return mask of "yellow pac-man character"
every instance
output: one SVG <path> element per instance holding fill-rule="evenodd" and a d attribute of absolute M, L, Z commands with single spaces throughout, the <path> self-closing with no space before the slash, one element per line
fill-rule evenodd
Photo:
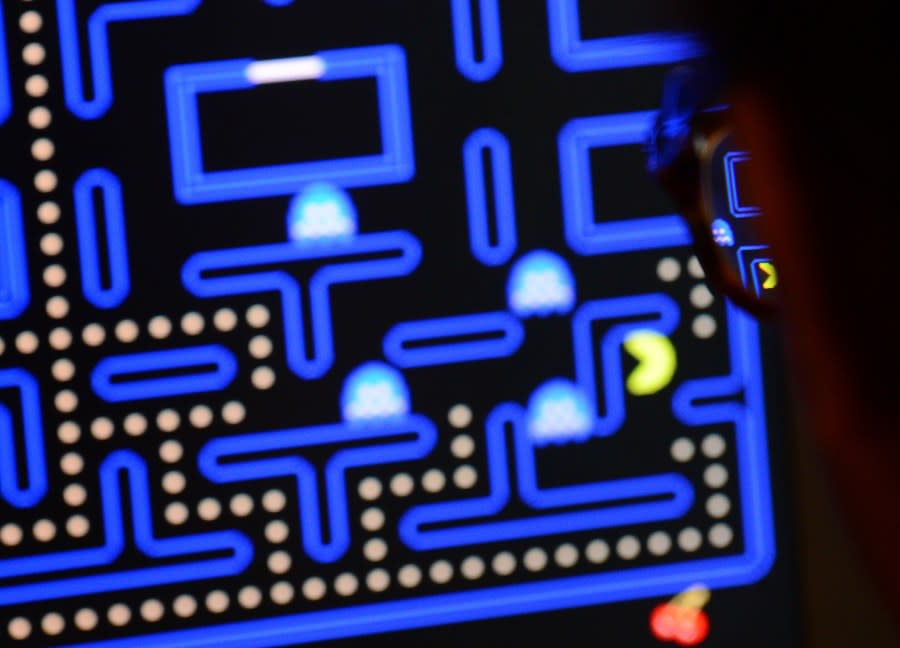
<path fill-rule="evenodd" d="M 634 331 L 626 337 L 623 346 L 626 351 L 637 360 L 638 365 L 626 379 L 626 387 L 629 393 L 635 396 L 643 396 L 655 394 L 670 384 L 677 367 L 677 356 L 675 348 L 669 338 L 655 331 L 647 329 Z"/>

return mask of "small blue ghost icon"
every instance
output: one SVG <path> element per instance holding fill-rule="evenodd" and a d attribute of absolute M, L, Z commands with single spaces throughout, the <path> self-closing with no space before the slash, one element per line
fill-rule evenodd
<path fill-rule="evenodd" d="M 560 256 L 548 251 L 538 250 L 529 253 L 518 260 L 513 267 L 507 284 L 507 295 L 509 307 L 515 314 L 521 317 L 539 316 L 543 317 L 555 314 L 566 314 L 573 308 L 575 300 L 575 282 L 573 274 L 564 260 Z"/>
<path fill-rule="evenodd" d="M 573 383 L 564 379 L 558 378 L 549 381 L 537 389 L 529 399 L 527 411 L 527 430 L 529 438 L 537 445 L 557 444 L 583 441 L 591 435 L 593 427 L 591 408 L 582 390 Z"/>
<path fill-rule="evenodd" d="M 735 242 L 733 231 L 730 225 L 722 219 L 715 219 L 711 225 L 711 232 L 715 243 L 720 246 L 725 247 L 730 247 L 734 246 Z"/>
<path fill-rule="evenodd" d="M 358 217 L 356 209 L 349 195 L 338 186 L 324 182 L 309 185 L 292 199 L 288 211 L 287 220 L 288 236 L 290 240 L 300 243 L 315 242 L 332 242 L 349 239 L 356 234 Z"/>
<path fill-rule="evenodd" d="M 371 362 L 360 366 L 350 373 L 344 383 L 341 396 L 341 407 L 343 419 L 348 422 L 375 421 L 393 418 L 408 414 L 410 410 L 410 400 L 409 391 L 404 378 L 397 370 L 383 363 Z"/>

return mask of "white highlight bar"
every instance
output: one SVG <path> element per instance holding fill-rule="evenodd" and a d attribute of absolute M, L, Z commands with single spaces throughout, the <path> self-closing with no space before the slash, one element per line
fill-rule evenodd
<path fill-rule="evenodd" d="M 248 64 L 245 73 L 248 80 L 255 85 L 319 79 L 325 74 L 326 64 L 323 58 L 316 56 L 308 56 L 258 61 Z"/>

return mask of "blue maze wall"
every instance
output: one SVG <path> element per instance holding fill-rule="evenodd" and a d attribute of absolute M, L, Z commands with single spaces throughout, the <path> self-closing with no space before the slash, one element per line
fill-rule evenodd
<path fill-rule="evenodd" d="M 62 74 L 45 69 L 53 92 L 42 100 L 14 89 L 22 64 L 9 53 L 20 10 L 5 6 L 0 27 L 0 128 L 24 141 L 50 135 L 63 155 L 42 162 L 59 180 L 49 192 L 36 187 L 26 169 L 4 167 L 0 198 L 0 604 L 10 640 L 87 645 L 275 645 L 359 636 L 487 618 L 672 595 L 699 581 L 712 589 L 750 586 L 767 575 L 776 556 L 769 477 L 763 351 L 756 321 L 707 290 L 685 227 L 634 163 L 653 117 L 655 89 L 665 66 L 699 54 L 693 39 L 652 32 L 610 34 L 587 20 L 578 0 L 524 4 L 491 0 L 384 4 L 348 0 L 335 3 L 57 0 L 39 5 L 44 22 L 36 38 Z M 626 342 L 639 332 L 672 349 L 677 361 L 657 386 L 632 394 L 628 377 L 665 358 L 629 356 Z M 25 117 L 38 103 L 53 110 L 51 130 L 38 133 Z M 635 97 L 619 98 L 610 74 L 634 75 Z M 511 26 L 526 20 L 545 37 L 525 40 Z M 185 615 L 185 595 L 202 609 Z"/>

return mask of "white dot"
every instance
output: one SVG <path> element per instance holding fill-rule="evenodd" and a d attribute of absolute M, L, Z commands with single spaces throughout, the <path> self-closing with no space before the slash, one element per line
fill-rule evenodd
<path fill-rule="evenodd" d="M 198 516 L 205 521 L 209 521 L 217 519 L 221 513 L 221 504 L 214 498 L 207 497 L 198 502 L 197 509 Z"/>
<path fill-rule="evenodd" d="M 54 404 L 57 410 L 64 413 L 71 413 L 78 407 L 78 396 L 71 390 L 61 390 L 54 398 Z"/>
<path fill-rule="evenodd" d="M 236 516 L 241 517 L 245 517 L 253 511 L 254 505 L 253 499 L 247 493 L 241 493 L 232 497 L 229 504 L 230 511 Z"/>
<path fill-rule="evenodd" d="M 51 368 L 51 372 L 55 380 L 62 382 L 66 382 L 72 379 L 75 374 L 75 366 L 70 359 L 62 358 L 54 362 Z"/>
<path fill-rule="evenodd" d="M 259 359 L 263 359 L 269 357 L 273 350 L 273 345 L 270 339 L 266 336 L 262 335 L 258 335 L 251 339 L 248 345 L 248 349 L 252 357 Z"/>
<path fill-rule="evenodd" d="M 37 213 L 38 218 L 43 224 L 50 225 L 58 222 L 61 212 L 60 207 L 55 202 L 49 201 L 45 201 L 38 206 Z"/>
<path fill-rule="evenodd" d="M 364 529 L 371 531 L 376 531 L 384 527 L 385 521 L 385 516 L 382 510 L 373 507 L 365 510 L 361 517 L 361 523 Z"/>
<path fill-rule="evenodd" d="M 173 525 L 181 525 L 187 521 L 189 514 L 187 506 L 181 502 L 172 502 L 165 508 L 164 515 L 167 522 Z"/>
<path fill-rule="evenodd" d="M 63 473 L 70 476 L 79 474 L 84 469 L 84 462 L 81 455 L 75 452 L 71 452 L 64 454 L 60 461 L 60 466 Z"/>
<path fill-rule="evenodd" d="M 266 525 L 264 534 L 268 542 L 275 544 L 283 543 L 287 538 L 289 534 L 289 527 L 284 521 L 278 520 L 273 520 Z"/>
<path fill-rule="evenodd" d="M 182 331 L 188 335 L 193 336 L 199 335 L 203 330 L 205 326 L 205 322 L 203 316 L 196 312 L 189 312 L 182 317 L 181 322 Z"/>
<path fill-rule="evenodd" d="M 131 611 L 129 607 L 122 603 L 118 603 L 111 606 L 108 610 L 107 616 L 108 620 L 112 625 L 120 627 L 128 624 L 131 619 Z"/>
<path fill-rule="evenodd" d="M 0 529 L 0 543 L 6 546 L 16 546 L 22 541 L 23 535 L 22 529 L 16 523 L 5 523 Z"/>
<path fill-rule="evenodd" d="M 105 329 L 99 324 L 93 323 L 86 325 L 82 331 L 82 339 L 85 344 L 91 347 L 96 347 L 101 345 L 105 341 L 106 335 Z"/>
<path fill-rule="evenodd" d="M 714 299 L 713 295 L 709 289 L 705 284 L 698 284 L 691 289 L 690 296 L 691 303 L 695 308 L 702 309 L 708 308 L 713 303 Z"/>
<path fill-rule="evenodd" d="M 721 457 L 724 453 L 727 447 L 725 439 L 721 436 L 717 434 L 711 434 L 706 436 L 702 442 L 701 447 L 703 454 L 709 458 L 714 459 Z"/>
<path fill-rule="evenodd" d="M 382 490 L 382 484 L 376 477 L 366 477 L 358 484 L 358 492 L 361 498 L 365 500 L 372 501 L 380 497 Z"/>
<path fill-rule="evenodd" d="M 704 482 L 711 488 L 721 488 L 728 482 L 728 471 L 722 464 L 711 464 L 704 472 Z"/>
<path fill-rule="evenodd" d="M 273 489 L 268 491 L 263 495 L 262 502 L 263 508 L 270 513 L 276 513 L 282 511 L 286 505 L 286 498 L 283 492 L 279 490 Z"/>
<path fill-rule="evenodd" d="M 465 579 L 472 580 L 476 580 L 484 574 L 485 568 L 483 560 L 477 556 L 470 556 L 463 560 L 460 566 L 460 570 Z"/>
<path fill-rule="evenodd" d="M 718 493 L 709 497 L 706 502 L 706 510 L 709 515 L 714 518 L 723 518 L 730 512 L 731 506 L 729 498 L 726 495 Z"/>
<path fill-rule="evenodd" d="M 65 620 L 58 612 L 52 612 L 45 614 L 40 625 L 44 633 L 53 636 L 60 634 L 65 629 Z"/>
<path fill-rule="evenodd" d="M 26 81 L 25 88 L 28 95 L 35 98 L 39 98 L 45 96 L 49 88 L 49 84 L 48 80 L 45 76 L 38 74 L 29 76 Z M 34 144 L 31 151 L 37 160 L 45 161 L 52 156 L 52 147 L 50 154 L 46 156 L 36 154 Z"/>
<path fill-rule="evenodd" d="M 26 331 L 19 334 L 16 338 L 15 344 L 17 349 L 20 353 L 28 355 L 34 353 L 37 349 L 39 345 L 39 339 L 32 331 Z"/>
<path fill-rule="evenodd" d="M 181 493 L 185 489 L 186 483 L 185 477 L 182 472 L 174 471 L 169 471 L 163 475 L 162 482 L 163 489 L 166 493 L 173 494 Z"/>
<path fill-rule="evenodd" d="M 192 408 L 189 413 L 189 420 L 192 426 L 199 429 L 203 429 L 208 427 L 212 424 L 213 418 L 213 413 L 211 409 L 204 405 L 199 405 Z"/>
<path fill-rule="evenodd" d="M 262 599 L 262 595 L 260 591 L 256 586 L 244 586 L 238 593 L 238 602 L 241 607 L 248 609 L 256 609 L 260 604 Z"/>
<path fill-rule="evenodd" d="M 58 179 L 56 174 L 52 171 L 48 169 L 43 169 L 35 174 L 33 182 L 34 186 L 39 192 L 46 193 L 54 191 L 58 184 Z"/>
<path fill-rule="evenodd" d="M 98 622 L 98 616 L 94 610 L 89 608 L 82 608 L 75 613 L 74 620 L 76 626 L 79 630 L 86 631 L 94 630 Z"/>
<path fill-rule="evenodd" d="M 415 485 L 413 478 L 408 473 L 400 473 L 393 476 L 390 482 L 390 489 L 393 494 L 399 497 L 404 497 L 408 496 L 413 492 Z"/>
<path fill-rule="evenodd" d="M 40 248 L 43 254 L 50 256 L 56 256 L 62 252 L 64 245 L 63 241 L 60 235 L 52 232 L 44 235 L 40 241 Z"/>
<path fill-rule="evenodd" d="M 50 346 L 56 350 L 61 351 L 68 349 L 71 345 L 72 341 L 72 337 L 71 333 L 67 328 L 57 327 L 50 332 L 49 338 Z"/>
<path fill-rule="evenodd" d="M 358 590 L 358 579 L 352 573 L 342 573 L 335 578 L 334 585 L 335 591 L 341 596 L 351 596 Z"/>
<path fill-rule="evenodd" d="M 461 489 L 470 489 L 476 485 L 478 476 L 477 472 L 471 465 L 464 465 L 459 467 L 454 471 L 453 478 L 454 484 Z"/>
<path fill-rule="evenodd" d="M 598 564 L 605 562 L 608 558 L 610 553 L 608 544 L 602 540 L 597 539 L 590 542 L 585 549 L 585 554 L 587 558 L 591 563 Z"/>
<path fill-rule="evenodd" d="M 701 339 L 706 339 L 710 338 L 716 333 L 717 327 L 716 320 L 711 316 L 707 314 L 703 314 L 697 316 L 693 321 L 692 326 L 692 330 L 695 336 Z"/>
<path fill-rule="evenodd" d="M 327 589 L 325 582 L 320 578 L 314 577 L 306 580 L 302 586 L 302 591 L 303 595 L 306 599 L 314 601 L 322 599 L 325 596 Z"/>
<path fill-rule="evenodd" d="M 558 546 L 554 553 L 554 559 L 557 564 L 562 567 L 567 568 L 574 566 L 577 562 L 579 557 L 579 553 L 576 547 L 573 544 L 568 543 Z"/>
<path fill-rule="evenodd" d="M 546 552 L 542 549 L 535 547 L 525 552 L 523 559 L 523 563 L 526 569 L 533 572 L 537 572 L 542 570 L 546 567 L 548 560 Z"/>
<path fill-rule="evenodd" d="M 81 433 L 79 426 L 75 423 L 71 421 L 67 421 L 60 424 L 57 431 L 58 437 L 63 443 L 70 444 L 76 443 L 80 439 Z"/>
<path fill-rule="evenodd" d="M 495 555 L 491 563 L 493 571 L 499 575 L 504 576 L 510 575 L 516 569 L 516 560 L 512 553 L 508 552 L 501 552 Z"/>
<path fill-rule="evenodd" d="M 28 121 L 30 126 L 35 129 L 41 130 L 47 128 L 50 124 L 52 120 L 52 114 L 45 106 L 38 106 L 31 109 L 28 116 Z"/>
<path fill-rule="evenodd" d="M 366 577 L 366 584 L 369 589 L 374 592 L 381 592 L 387 589 L 390 584 L 390 575 L 383 569 L 376 569 L 369 572 Z"/>
<path fill-rule="evenodd" d="M 176 615 L 180 617 L 185 618 L 192 616 L 196 612 L 197 606 L 196 600 L 191 596 L 187 594 L 182 594 L 175 598 L 173 602 L 173 609 Z"/>
<path fill-rule="evenodd" d="M 451 425 L 452 426 L 458 429 L 466 428 L 471 424 L 473 416 L 472 410 L 467 405 L 461 404 L 456 404 L 448 411 L 448 420 Z"/>
<path fill-rule="evenodd" d="M 225 422 L 232 425 L 239 424 L 245 419 L 246 411 L 242 403 L 235 401 L 230 401 L 223 406 L 222 411 L 222 417 Z"/>
<path fill-rule="evenodd" d="M 233 310 L 228 308 L 222 308 L 215 312 L 213 319 L 213 323 L 217 330 L 224 332 L 230 332 L 237 326 L 237 316 Z"/>
<path fill-rule="evenodd" d="M 384 540 L 377 538 L 372 538 L 366 542 L 363 548 L 363 553 L 366 559 L 372 562 L 381 562 L 387 555 L 388 551 L 388 547 Z"/>
<path fill-rule="evenodd" d="M 63 319 L 69 312 L 69 303 L 64 297 L 56 295 L 58 296 L 51 297 L 46 303 L 45 308 L 47 315 L 53 319 Z"/>
<path fill-rule="evenodd" d="M 670 551 L 672 544 L 670 536 L 666 533 L 658 530 L 650 535 L 647 541 L 647 548 L 650 553 L 656 556 L 661 556 L 666 554 Z"/>
<path fill-rule="evenodd" d="M 681 274 L 681 265 L 674 257 L 666 257 L 659 261 L 657 268 L 657 274 L 660 279 L 665 282 L 672 282 L 678 279 Z"/>
<path fill-rule="evenodd" d="M 78 538 L 84 537 L 90 531 L 90 524 L 86 517 L 81 515 L 74 515 L 69 517 L 66 523 L 66 531 L 71 537 Z"/>
<path fill-rule="evenodd" d="M 223 612 L 229 607 L 229 597 L 223 590 L 215 590 L 208 593 L 205 601 L 207 609 L 211 612 L 218 614 Z"/>
<path fill-rule="evenodd" d="M 172 330 L 172 323 L 167 317 L 160 315 L 151 318 L 148 324 L 148 331 L 151 336 L 156 339 L 163 339 L 169 336 Z"/>
<path fill-rule="evenodd" d="M 61 286 L 65 283 L 67 277 L 65 269 L 60 264 L 53 264 L 46 267 L 43 273 L 43 280 L 46 285 L 52 288 L 57 288 Z"/>
<path fill-rule="evenodd" d="M 702 545 L 702 537 L 700 533 L 696 528 L 689 527 L 682 530 L 678 535 L 677 541 L 680 548 L 685 551 L 690 552 L 696 551 Z"/>
<path fill-rule="evenodd" d="M 683 437 L 677 439 L 672 443 L 670 451 L 673 458 L 677 461 L 683 463 L 690 461 L 695 456 L 695 445 L 690 439 Z"/>
<path fill-rule="evenodd" d="M 63 498 L 66 504 L 71 507 L 79 507 L 85 503 L 87 496 L 87 491 L 81 484 L 73 483 L 65 487 L 63 491 Z"/>
<path fill-rule="evenodd" d="M 450 581 L 453 576 L 453 567 L 447 560 L 439 560 L 432 564 L 429 569 L 429 578 L 434 582 L 440 584 L 444 584 Z"/>
<path fill-rule="evenodd" d="M 728 525 L 723 523 L 714 524 L 709 531 L 708 536 L 710 544 L 717 548 L 723 548 L 731 544 L 733 537 L 733 533 L 731 527 Z"/>
<path fill-rule="evenodd" d="M 283 574 L 290 570 L 292 562 L 290 555 L 284 551 L 278 551 L 271 553 L 267 560 L 267 567 L 273 574 Z"/>
<path fill-rule="evenodd" d="M 279 605 L 285 605 L 291 602 L 294 597 L 294 588 L 289 582 L 281 581 L 274 584 L 270 589 L 270 596 L 273 602 Z"/>
<path fill-rule="evenodd" d="M 127 319 L 118 323 L 115 328 L 115 334 L 118 340 L 124 343 L 130 343 L 134 341 L 138 338 L 140 331 L 138 325 L 132 320 Z"/>
<path fill-rule="evenodd" d="M 687 268 L 689 273 L 693 278 L 700 279 L 705 279 L 705 273 L 699 260 L 696 256 L 692 256 L 688 261 Z"/>
<path fill-rule="evenodd" d="M 183 455 L 183 449 L 180 443 L 174 440 L 167 440 L 160 445 L 159 451 L 159 455 L 162 460 L 167 463 L 174 463 L 179 461 Z"/>
<path fill-rule="evenodd" d="M 140 611 L 141 617 L 148 622 L 156 622 L 160 620 L 164 614 L 164 607 L 160 601 L 155 599 L 148 599 L 141 604 Z"/>
<path fill-rule="evenodd" d="M 41 15 L 37 11 L 29 10 L 21 15 L 19 21 L 19 27 L 24 33 L 33 34 L 37 32 L 41 29 L 43 22 Z"/>
<path fill-rule="evenodd" d="M 123 423 L 123 427 L 126 433 L 130 436 L 140 436 L 147 430 L 147 421 L 145 417 L 138 413 L 132 413 L 125 417 Z"/>
<path fill-rule="evenodd" d="M 35 66 L 40 64 L 45 60 L 46 52 L 43 46 L 38 43 L 30 43 L 24 47 L 22 53 L 22 59 L 26 64 Z"/>
<path fill-rule="evenodd" d="M 636 558 L 639 554 L 641 549 L 641 545 L 638 539 L 631 535 L 626 535 L 619 539 L 616 545 L 616 552 L 622 559 L 629 560 Z"/>
<path fill-rule="evenodd" d="M 268 390 L 274 385 L 276 378 L 274 371 L 270 367 L 264 366 L 255 368 L 251 375 L 251 381 L 254 387 L 261 390 Z"/>
<path fill-rule="evenodd" d="M 421 583 L 422 575 L 421 571 L 417 566 L 410 564 L 402 566 L 397 572 L 397 579 L 401 586 L 409 589 L 417 586 Z"/>
<path fill-rule="evenodd" d="M 8 630 L 9 634 L 13 639 L 20 640 L 24 640 L 30 636 L 32 629 L 30 621 L 23 617 L 15 617 L 8 623 Z"/>
<path fill-rule="evenodd" d="M 107 440 L 112 437 L 114 430 L 114 424 L 109 418 L 101 417 L 93 420 L 90 427 L 92 436 L 99 440 Z"/>
<path fill-rule="evenodd" d="M 454 456 L 461 459 L 469 458 L 474 453 L 475 447 L 475 443 L 471 436 L 467 435 L 458 435 L 453 440 L 451 444 L 451 451 Z"/>
<path fill-rule="evenodd" d="M 156 424 L 159 429 L 164 432 L 173 432 L 180 426 L 180 416 L 175 410 L 169 409 L 164 409 L 158 413 L 156 420 Z"/>
<path fill-rule="evenodd" d="M 260 304 L 256 304 L 249 308 L 246 313 L 246 320 L 253 328 L 263 328 L 270 322 L 270 314 L 268 309 L 264 306 Z"/>
<path fill-rule="evenodd" d="M 443 472 L 437 469 L 430 469 L 424 473 L 421 480 L 422 486 L 428 493 L 437 493 L 444 489 L 446 482 L 446 478 Z"/>

